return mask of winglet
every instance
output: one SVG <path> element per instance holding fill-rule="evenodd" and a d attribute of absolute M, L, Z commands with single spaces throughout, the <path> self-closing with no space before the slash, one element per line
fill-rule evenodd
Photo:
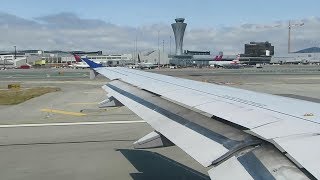
<path fill-rule="evenodd" d="M 91 69 L 98 68 L 98 67 L 102 67 L 102 64 L 99 64 L 87 58 L 82 58 L 79 56 L 75 54 L 74 56 L 77 62 L 79 59 L 80 59 L 87 63 Z"/>

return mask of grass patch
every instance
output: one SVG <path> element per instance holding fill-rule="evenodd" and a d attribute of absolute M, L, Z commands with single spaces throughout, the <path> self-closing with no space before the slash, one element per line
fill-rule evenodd
<path fill-rule="evenodd" d="M 33 98 L 36 97 L 43 95 L 47 93 L 59 91 L 62 89 L 55 87 L 33 87 L 35 88 L 17 89 L 4 89 L 0 90 L 0 105 L 13 105 L 21 103 Z"/>

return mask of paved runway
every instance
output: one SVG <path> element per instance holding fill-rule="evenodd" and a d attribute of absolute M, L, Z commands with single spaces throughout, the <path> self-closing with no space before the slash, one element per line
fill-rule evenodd
<path fill-rule="evenodd" d="M 8 83 L 21 82 L 23 87 L 42 86 L 59 86 L 63 91 L 47 94 L 18 105 L 0 107 L 0 169 L 1 179 L 22 179 L 26 180 L 49 179 L 156 179 L 208 179 L 206 172 L 201 166 L 177 147 L 162 148 L 145 151 L 133 150 L 132 143 L 151 131 L 151 127 L 125 107 L 100 109 L 97 104 L 106 98 L 106 93 L 100 87 L 108 81 L 102 77 L 91 82 L 85 74 L 89 72 L 84 70 L 67 72 L 57 78 L 53 76 L 58 70 L 47 70 L 48 77 L 43 75 L 44 70 L 37 70 L 33 72 L 15 70 L 11 71 L 0 72 L 0 87 L 5 88 Z M 71 79 L 69 73 L 78 75 Z"/>
<path fill-rule="evenodd" d="M 1 179 L 20 180 L 57 179 L 119 179 L 123 180 L 130 179 L 138 180 L 157 179 L 208 179 L 207 170 L 187 155 L 177 147 L 160 148 L 148 150 L 136 150 L 132 149 L 132 143 L 153 129 L 125 107 L 101 109 L 97 108 L 98 103 L 106 98 L 106 93 L 100 87 L 108 81 L 101 77 L 92 81 L 88 80 L 88 70 L 72 70 L 49 69 L 45 70 L 16 70 L 0 71 L 0 88 L 5 88 L 8 83 L 21 82 L 23 87 L 42 86 L 59 86 L 63 91 L 47 94 L 30 100 L 21 104 L 12 106 L 0 106 L 0 169 Z M 176 70 L 151 70 L 156 72 L 165 74 L 236 87 L 274 94 L 293 95 L 298 98 L 308 98 L 315 101 L 319 100 L 320 74 L 315 70 L 290 74 L 277 71 L 251 73 L 257 69 L 239 70 L 235 71 L 229 70 L 195 69 Z"/>

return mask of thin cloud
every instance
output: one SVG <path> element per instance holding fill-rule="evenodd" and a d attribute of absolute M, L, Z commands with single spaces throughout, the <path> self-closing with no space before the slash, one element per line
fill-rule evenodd
<path fill-rule="evenodd" d="M 35 20 L 37 20 L 45 25 L 50 27 L 53 28 L 96 28 L 112 26 L 111 24 L 107 24 L 107 23 L 101 20 L 93 19 L 84 19 L 80 18 L 76 15 L 72 13 L 64 12 L 62 13 L 40 17 L 35 18 Z"/>
<path fill-rule="evenodd" d="M 0 13 L 0 27 L 1 39 L 0 49 L 5 50 L 10 50 L 14 44 L 20 49 L 72 50 L 103 50 L 104 52 L 111 53 L 117 52 L 122 53 L 131 53 L 134 49 L 134 42 L 137 37 L 138 41 L 138 47 L 139 51 L 158 49 L 158 30 L 161 50 L 164 41 L 165 50 L 169 52 L 169 47 L 170 35 L 172 38 L 172 52 L 174 52 L 174 36 L 170 24 L 157 24 L 145 25 L 137 28 L 126 26 L 121 26 L 103 21 L 98 19 L 84 19 L 72 13 L 62 13 L 27 19 L 10 14 L 4 13 Z M 253 41 L 268 41 L 275 45 L 276 53 L 281 54 L 287 51 L 288 22 L 284 21 L 278 21 L 267 24 L 243 24 L 238 26 L 230 27 L 211 28 L 191 29 L 187 28 L 184 41 L 184 49 L 193 50 L 209 50 L 215 54 L 220 51 L 224 51 L 227 54 L 232 54 L 243 53 L 244 49 L 244 44 Z M 311 17 L 295 21 L 293 22 L 303 22 L 305 26 L 293 28 L 292 33 L 292 46 L 293 50 L 298 50 L 309 47 L 318 45 L 320 40 L 318 29 L 320 29 L 320 18 L 315 17 Z"/>

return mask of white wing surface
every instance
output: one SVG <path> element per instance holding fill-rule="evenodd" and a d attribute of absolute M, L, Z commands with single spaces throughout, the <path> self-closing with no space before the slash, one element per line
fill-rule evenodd
<path fill-rule="evenodd" d="M 242 179 L 320 179 L 320 167 L 317 163 L 320 159 L 320 104 L 311 102 L 244 90 L 240 89 L 156 74 L 142 71 L 117 67 L 113 68 L 100 67 L 92 69 L 113 81 L 102 87 L 108 92 L 108 96 L 115 98 L 145 120 L 159 133 L 182 149 L 205 167 L 213 167 L 208 173 L 212 179 L 236 179 Z"/>

